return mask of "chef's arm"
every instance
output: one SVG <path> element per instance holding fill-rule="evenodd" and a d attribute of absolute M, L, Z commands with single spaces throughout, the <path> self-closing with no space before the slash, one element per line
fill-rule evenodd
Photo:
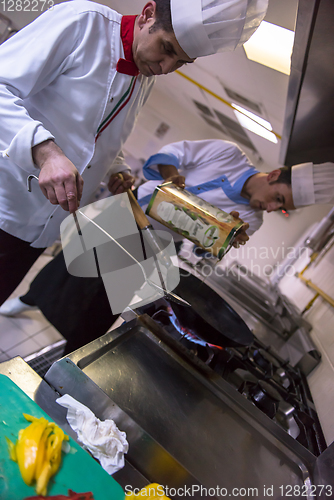
<path fill-rule="evenodd" d="M 25 106 L 25 99 L 33 97 L 54 82 L 61 73 L 69 70 L 75 56 L 75 51 L 80 39 L 80 23 L 73 24 L 73 16 L 68 15 L 71 7 L 56 6 L 53 11 L 48 11 L 39 16 L 35 21 L 21 30 L 0 46 L 1 71 L 0 76 L 0 107 L 1 111 L 0 130 L 0 155 L 17 165 L 29 174 L 38 172 L 32 158 L 31 148 L 54 137 L 52 133 L 44 127 L 43 123 L 31 117 Z"/>
<path fill-rule="evenodd" d="M 185 186 L 185 177 L 179 174 L 178 170 L 174 165 L 159 164 L 158 169 L 161 175 L 165 182 L 172 182 L 183 189 Z"/>
<path fill-rule="evenodd" d="M 44 195 L 51 203 L 55 205 L 59 204 L 64 210 L 74 213 L 78 209 L 83 189 L 83 179 L 74 165 L 65 155 L 53 140 L 47 140 L 37 145 L 32 148 L 32 155 L 35 165 L 40 168 L 39 181 L 39 185 Z"/>

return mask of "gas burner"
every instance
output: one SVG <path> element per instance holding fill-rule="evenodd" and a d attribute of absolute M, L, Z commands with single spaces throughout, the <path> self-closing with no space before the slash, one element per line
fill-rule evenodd
<path fill-rule="evenodd" d="M 179 322 L 171 308 L 167 309 L 166 302 L 161 298 L 161 302 L 143 311 L 150 316 L 177 342 L 174 347 L 176 351 L 178 344 L 189 351 L 229 384 L 260 411 L 265 414 L 290 435 L 317 456 L 326 446 L 316 412 L 314 410 L 306 379 L 302 372 L 280 357 L 273 348 L 262 343 L 258 338 L 254 337 L 253 343 L 249 346 L 239 347 L 220 347 L 208 344 Z"/>
<path fill-rule="evenodd" d="M 170 306 L 167 306 L 167 311 L 171 323 L 178 332 L 185 338 L 190 341 L 208 348 L 215 349 L 221 350 L 222 347 L 209 343 L 199 338 L 191 329 L 181 325 L 178 319 Z"/>
<path fill-rule="evenodd" d="M 161 307 L 152 315 L 152 319 L 154 319 L 176 340 L 206 364 L 210 366 L 217 353 L 224 349 L 221 347 L 210 344 L 197 337 L 191 329 L 188 329 L 181 326 L 178 320 L 170 307 L 165 308 Z"/>
<path fill-rule="evenodd" d="M 277 358 L 265 349 L 253 346 L 248 352 L 248 357 L 251 362 L 257 367 L 261 369 L 266 376 L 266 379 L 272 378 L 274 381 L 286 389 L 293 385 L 291 377 L 286 368 L 286 362 L 279 362 Z"/>
<path fill-rule="evenodd" d="M 289 375 L 286 370 L 282 367 L 279 367 L 275 372 L 273 376 L 273 380 L 274 380 L 284 387 L 286 389 L 288 389 L 292 384 L 292 382 Z"/>
<path fill-rule="evenodd" d="M 248 355 L 250 360 L 252 361 L 259 367 L 267 374 L 273 374 L 274 370 L 280 367 L 280 365 L 276 358 L 270 354 L 267 350 L 260 348 L 254 347 L 249 350 Z"/>
<path fill-rule="evenodd" d="M 246 383 L 242 389 L 242 393 L 249 399 L 262 411 L 271 418 L 274 418 L 278 410 L 279 403 L 282 399 L 279 393 L 269 384 L 263 380 L 259 380 L 256 384 Z"/>

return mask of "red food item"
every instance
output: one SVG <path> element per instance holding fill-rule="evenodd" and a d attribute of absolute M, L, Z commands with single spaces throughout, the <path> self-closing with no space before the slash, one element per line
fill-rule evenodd
<path fill-rule="evenodd" d="M 39 495 L 37 496 L 27 497 L 23 500 L 77 500 L 94 500 L 93 493 L 91 492 L 80 493 L 76 493 L 72 490 L 68 490 L 68 496 L 63 495 L 47 496 L 47 497 Z"/>

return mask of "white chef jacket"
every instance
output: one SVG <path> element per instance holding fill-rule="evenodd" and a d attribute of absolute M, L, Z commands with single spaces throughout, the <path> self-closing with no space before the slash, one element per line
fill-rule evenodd
<path fill-rule="evenodd" d="M 26 181 L 29 174 L 39 175 L 40 170 L 33 164 L 31 147 L 53 137 L 66 156 L 74 163 L 84 180 L 84 186 L 81 206 L 87 204 L 103 178 L 109 173 L 128 170 L 128 166 L 117 156 L 134 125 L 137 115 L 147 98 L 154 82 L 154 77 L 119 73 L 116 68 L 118 61 L 125 58 L 121 34 L 122 16 L 108 7 L 85 0 L 72 0 L 55 6 L 0 46 L 0 180 L 0 227 L 5 231 L 40 248 L 50 246 L 59 235 L 60 222 L 69 214 L 59 206 L 52 205 L 44 196 L 36 181 L 32 179 L 32 193 L 27 192 Z M 133 37 L 133 30 L 128 29 L 129 36 Z M 132 39 L 126 49 L 131 50 Z"/>
<path fill-rule="evenodd" d="M 143 167 L 144 174 L 147 179 L 153 179 L 141 185 L 138 190 L 138 200 L 144 211 L 156 186 L 160 184 L 162 177 L 158 170 L 158 164 L 174 165 L 185 178 L 185 189 L 198 196 L 228 213 L 232 211 L 238 211 L 241 219 L 249 224 L 248 235 L 253 234 L 261 225 L 263 221 L 262 211 L 250 207 L 249 201 L 241 196 L 243 186 L 248 178 L 258 173 L 245 154 L 237 145 L 229 141 L 217 140 L 205 140 L 201 141 L 182 141 L 164 146 L 157 154 L 150 157 Z"/>

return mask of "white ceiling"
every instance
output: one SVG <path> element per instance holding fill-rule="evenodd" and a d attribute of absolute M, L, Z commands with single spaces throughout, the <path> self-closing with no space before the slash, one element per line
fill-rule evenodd
<path fill-rule="evenodd" d="M 271 123 L 274 131 L 280 135 L 282 134 L 289 76 L 248 60 L 243 48 L 239 48 L 235 52 L 218 54 L 204 58 L 199 58 L 196 62 L 181 69 L 183 73 L 227 101 L 232 101 L 224 90 L 225 86 L 260 106 L 263 117 Z M 237 123 L 233 110 L 219 100 L 177 74 L 158 76 L 152 97 L 148 104 L 153 105 L 155 115 L 160 117 L 164 122 L 164 110 L 167 104 L 170 109 L 174 109 L 183 119 L 196 120 L 202 123 L 204 138 L 213 137 L 219 137 L 232 140 L 237 142 L 236 138 L 225 135 L 208 125 L 202 118 L 193 102 L 193 99 L 210 108 L 216 110 Z M 280 140 L 276 145 L 248 131 L 244 131 L 256 149 L 257 154 L 240 143 L 241 146 L 261 170 L 267 170 L 279 166 L 279 159 Z M 265 20 L 284 27 L 293 30 L 295 25 L 298 0 L 269 0 L 269 7 Z M 146 0 L 106 0 L 101 2 L 123 14 L 139 14 Z M 34 19 L 35 13 L 21 13 L 17 12 L 12 14 L 12 18 L 18 27 L 22 27 Z M 185 137 L 187 139 L 186 130 L 183 126 Z"/>

